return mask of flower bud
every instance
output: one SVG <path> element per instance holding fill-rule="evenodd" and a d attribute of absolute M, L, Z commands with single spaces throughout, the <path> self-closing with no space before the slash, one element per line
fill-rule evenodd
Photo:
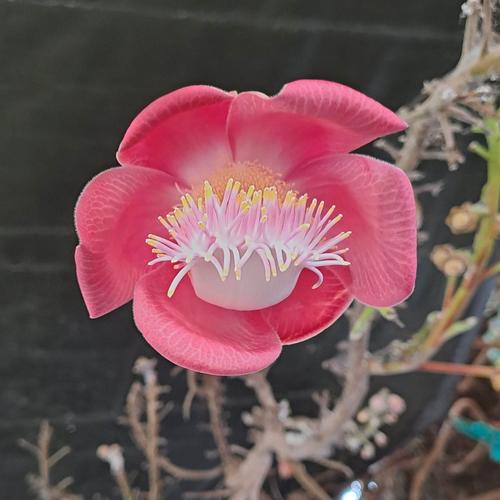
<path fill-rule="evenodd" d="M 279 460 L 277 469 L 279 477 L 284 480 L 289 479 L 293 476 L 293 470 L 289 462 L 285 460 Z"/>
<path fill-rule="evenodd" d="M 449 277 L 460 276 L 466 271 L 468 262 L 468 255 L 466 252 L 457 250 L 450 245 L 439 245 L 435 247 L 431 253 L 430 258 L 437 268 Z"/>
<path fill-rule="evenodd" d="M 364 444 L 362 448 L 361 447 L 360 455 L 362 459 L 367 460 L 368 460 L 374 457 L 376 451 L 374 446 L 372 443 L 368 442 L 369 443 Z"/>
<path fill-rule="evenodd" d="M 358 412 L 357 417 L 358 422 L 363 424 L 368 422 L 370 418 L 370 413 L 368 409 L 366 407 Z"/>
<path fill-rule="evenodd" d="M 444 264 L 452 255 L 454 251 L 453 246 L 446 244 L 444 245 L 438 245 L 434 247 L 431 253 L 430 258 L 431 260 L 438 269 L 442 270 Z"/>
<path fill-rule="evenodd" d="M 479 214 L 474 209 L 473 204 L 466 202 L 461 205 L 451 208 L 448 216 L 445 221 L 453 234 L 463 234 L 472 232 L 476 229 L 479 221 Z"/>
<path fill-rule="evenodd" d="M 375 443 L 380 447 L 384 447 L 387 446 L 388 442 L 388 439 L 386 434 L 380 431 L 379 430 L 376 434 L 375 432 L 374 439 Z"/>
<path fill-rule="evenodd" d="M 400 414 L 404 412 L 406 408 L 406 404 L 403 398 L 396 394 L 390 394 L 388 397 L 388 405 L 391 412 L 399 415 Z"/>
<path fill-rule="evenodd" d="M 443 273 L 447 276 L 458 276 L 462 275 L 465 271 L 467 267 L 467 259 L 462 254 L 456 253 L 444 263 L 443 268 Z"/>

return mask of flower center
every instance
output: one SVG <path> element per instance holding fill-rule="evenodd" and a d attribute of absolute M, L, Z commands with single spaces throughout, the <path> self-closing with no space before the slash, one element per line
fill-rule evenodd
<path fill-rule="evenodd" d="M 147 241 L 156 257 L 148 263 L 171 262 L 178 271 L 166 294 L 171 298 L 181 280 L 189 273 L 195 293 L 202 300 L 221 307 L 238 310 L 254 310 L 268 307 L 282 301 L 291 294 L 302 270 L 306 269 L 316 274 L 318 279 L 312 288 L 318 288 L 324 279 L 320 267 L 335 265 L 350 265 L 341 256 L 349 249 L 337 247 L 351 232 L 341 232 L 335 235 L 330 234 L 332 228 L 342 218 L 340 214 L 332 218 L 334 205 L 324 212 L 324 202 L 313 199 L 309 204 L 307 193 L 300 196 L 269 170 L 257 163 L 232 165 L 216 172 L 211 180 L 181 197 L 181 204 L 165 217 L 159 217 L 159 221 L 168 230 L 169 238 L 149 234 Z"/>

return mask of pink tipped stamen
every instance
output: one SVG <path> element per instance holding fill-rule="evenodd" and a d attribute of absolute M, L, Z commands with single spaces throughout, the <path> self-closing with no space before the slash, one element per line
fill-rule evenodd
<path fill-rule="evenodd" d="M 204 183 L 202 196 L 195 201 L 189 193 L 181 197 L 181 205 L 164 217 L 158 217 L 159 221 L 168 231 L 170 239 L 150 234 L 145 242 L 151 246 L 155 258 L 148 263 L 152 265 L 162 262 L 178 263 L 175 268 L 180 269 L 170 286 L 167 295 L 171 297 L 179 283 L 199 261 L 210 262 L 223 282 L 234 271 L 237 280 L 241 279 L 244 266 L 254 253 L 260 258 L 266 281 L 270 281 L 281 272 L 286 272 L 292 263 L 314 273 L 318 278 L 313 288 L 319 287 L 324 280 L 320 268 L 326 266 L 346 266 L 351 264 L 342 257 L 349 249 L 338 248 L 338 244 L 350 236 L 351 232 L 341 232 L 333 236 L 327 236 L 342 217 L 340 214 L 332 218 L 335 207 L 331 207 L 323 214 L 324 202 L 314 199 L 307 206 L 307 195 L 297 196 L 295 192 L 290 190 L 281 202 L 276 187 L 267 187 L 263 190 L 257 190 L 251 185 L 245 192 L 239 182 L 229 178 L 223 196 L 219 198 L 208 181 Z"/>

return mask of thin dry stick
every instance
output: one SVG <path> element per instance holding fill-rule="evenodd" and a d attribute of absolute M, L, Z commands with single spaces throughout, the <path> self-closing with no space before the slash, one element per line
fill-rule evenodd
<path fill-rule="evenodd" d="M 197 373 L 186 369 L 186 381 L 188 389 L 182 407 L 182 412 L 184 420 L 188 420 L 190 417 L 192 403 L 195 397 L 200 393 L 200 389 L 197 383 Z"/>
<path fill-rule="evenodd" d="M 498 500 L 500 497 L 500 488 L 498 488 L 482 494 L 470 497 L 469 498 L 468 500 Z"/>
<path fill-rule="evenodd" d="M 308 473 L 306 467 L 302 463 L 298 462 L 291 462 L 290 466 L 294 477 L 297 481 L 312 498 L 318 500 L 330 500 L 331 498 L 323 489 L 312 476 Z"/>
<path fill-rule="evenodd" d="M 467 455 L 455 463 L 448 465 L 447 470 L 449 474 L 454 475 L 459 475 L 466 471 L 472 464 L 483 458 L 487 456 L 487 448 L 482 442 L 478 442 Z"/>
<path fill-rule="evenodd" d="M 51 484 L 50 471 L 52 467 L 69 453 L 71 448 L 64 446 L 50 456 L 50 445 L 53 433 L 53 429 L 45 419 L 40 425 L 36 446 L 35 445 L 23 439 L 18 440 L 18 445 L 33 454 L 37 461 L 38 467 L 38 475 L 28 475 L 28 481 L 32 489 L 40 500 L 81 500 L 80 496 L 69 493 L 65 490 L 72 482 L 72 478 L 66 477 L 53 487 Z"/>
<path fill-rule="evenodd" d="M 454 430 L 448 420 L 442 426 L 439 432 L 434 446 L 430 452 L 426 457 L 420 468 L 416 473 L 411 484 L 409 500 L 420 500 L 423 487 L 431 470 L 434 465 L 444 453 L 449 440 L 454 433 Z M 467 398 L 463 398 L 456 401 L 449 410 L 449 417 L 456 417 L 462 414 L 467 410 L 478 420 L 484 420 L 485 416 L 484 413 L 474 400 Z"/>
<path fill-rule="evenodd" d="M 220 402 L 222 395 L 222 386 L 219 377 L 208 375 L 203 375 L 203 393 L 206 398 L 209 414 L 211 430 L 215 441 L 226 476 L 231 474 L 236 466 L 236 462 L 226 438 L 225 426 L 222 417 L 222 410 Z"/>
<path fill-rule="evenodd" d="M 108 463 L 110 468 L 111 473 L 119 489 L 122 500 L 133 500 L 133 495 L 130 487 L 125 469 L 125 466 L 122 448 L 117 444 L 113 444 L 109 445 L 102 445 L 97 448 L 97 456 L 102 460 Z"/>
<path fill-rule="evenodd" d="M 207 480 L 214 479 L 221 476 L 223 472 L 222 467 L 215 467 L 211 469 L 203 470 L 188 469 L 178 466 L 173 463 L 166 457 L 160 455 L 159 460 L 159 466 L 166 472 L 177 479 L 182 480 Z"/>
<path fill-rule="evenodd" d="M 153 419 L 153 425 L 150 425 L 149 432 L 153 432 L 155 429 L 159 432 L 159 427 L 161 407 L 161 403 L 159 399 L 162 389 L 157 383 L 156 373 L 152 378 L 149 370 L 154 370 L 154 364 L 148 366 L 147 362 L 152 360 L 145 360 L 145 358 L 139 358 L 140 362 L 135 371 L 142 374 L 145 378 L 145 386 L 138 382 L 134 382 L 131 387 L 127 396 L 126 407 L 126 415 L 125 420 L 131 431 L 133 439 L 137 446 L 146 456 L 150 465 L 149 458 L 155 450 L 154 448 L 148 448 L 148 439 L 147 422 L 145 426 L 142 420 L 142 416 L 144 412 L 144 407 L 149 405 L 150 413 L 146 412 L 146 417 L 148 421 L 154 408 L 156 415 Z M 220 476 L 223 472 L 221 467 L 216 467 L 211 469 L 203 470 L 190 469 L 178 466 L 170 461 L 167 457 L 160 455 L 158 449 L 159 439 L 159 434 L 156 440 L 156 453 L 153 463 L 160 469 L 179 480 L 204 480 L 213 479 Z M 148 401 L 148 392 L 147 383 L 156 385 L 156 390 L 149 389 L 149 404 Z M 139 364 L 143 362 L 145 366 Z M 159 470 L 158 473 L 156 477 L 159 477 Z"/>
<path fill-rule="evenodd" d="M 160 500 L 161 496 L 161 478 L 159 462 L 159 423 L 158 412 L 160 405 L 158 401 L 159 390 L 157 383 L 156 373 L 152 369 L 151 372 L 147 372 L 145 376 L 145 387 L 146 413 L 147 417 L 146 426 L 146 437 L 147 441 L 146 452 L 148 463 L 148 481 L 149 487 L 148 496 L 148 500 Z"/>
<path fill-rule="evenodd" d="M 354 474 L 353 470 L 349 467 L 341 462 L 334 460 L 323 458 L 316 458 L 309 460 L 330 470 L 339 472 L 343 474 L 348 478 L 353 478 Z"/>
<path fill-rule="evenodd" d="M 470 390 L 472 386 L 476 380 L 476 377 L 469 375 L 467 375 L 458 383 L 457 388 L 457 392 L 462 394 Z M 483 346 L 479 352 L 473 360 L 471 364 L 474 365 L 482 365 L 487 359 L 487 353 L 490 346 Z"/>

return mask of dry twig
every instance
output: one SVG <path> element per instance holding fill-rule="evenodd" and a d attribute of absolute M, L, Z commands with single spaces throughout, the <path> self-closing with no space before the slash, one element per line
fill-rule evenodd
<path fill-rule="evenodd" d="M 39 500 L 82 500 L 81 496 L 72 494 L 66 490 L 73 482 L 72 478 L 67 477 L 60 481 L 55 486 L 51 485 L 51 480 L 50 473 L 52 467 L 69 453 L 71 448 L 64 446 L 51 455 L 50 452 L 50 446 L 53 433 L 53 429 L 45 419 L 41 424 L 36 445 L 29 442 L 23 439 L 18 440 L 18 445 L 33 454 L 37 461 L 38 467 L 38 474 L 30 474 L 27 478 L 28 484 Z"/>

